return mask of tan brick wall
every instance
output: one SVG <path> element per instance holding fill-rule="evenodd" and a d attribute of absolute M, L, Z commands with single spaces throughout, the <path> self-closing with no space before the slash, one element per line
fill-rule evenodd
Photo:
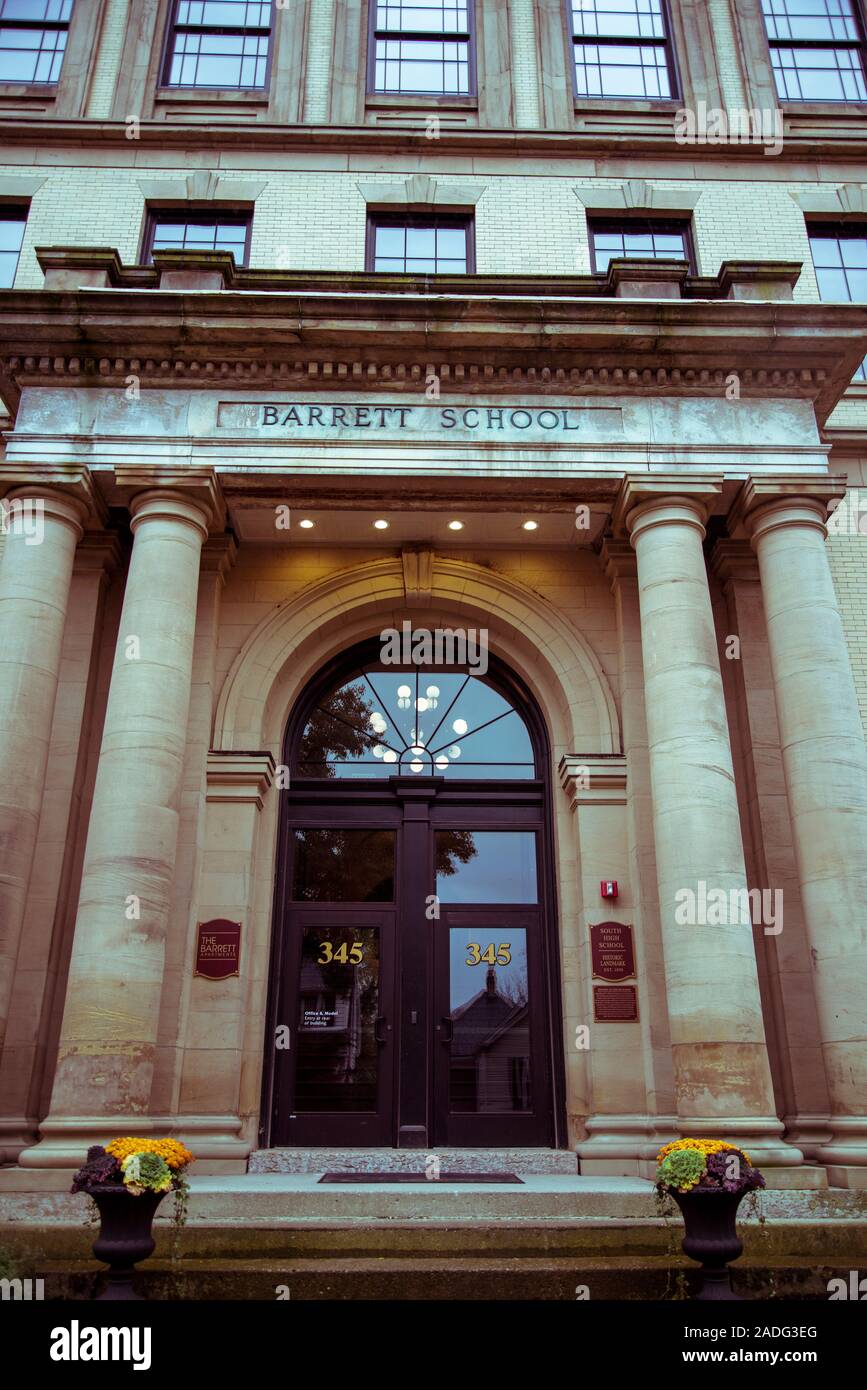
<path fill-rule="evenodd" d="M 295 157 L 295 170 L 288 154 L 276 170 L 252 154 L 244 164 L 236 157 L 230 170 L 212 159 L 209 166 L 219 170 L 222 190 L 233 178 L 262 177 L 267 183 L 255 206 L 250 264 L 259 267 L 362 269 L 364 262 L 365 204 L 358 183 L 402 184 L 419 163 L 395 156 L 389 167 L 346 169 L 346 157 L 325 153 Z M 434 155 L 423 169 L 454 186 L 485 186 L 476 208 L 477 265 L 480 273 L 573 273 L 590 270 L 584 211 L 573 190 L 579 182 L 612 189 L 612 208 L 617 205 L 622 179 L 588 179 L 513 160 L 500 172 L 451 173 Z M 91 168 L 2 165 L 0 173 L 49 175 L 33 200 L 15 288 L 39 287 L 43 280 L 32 250 L 37 245 L 79 244 L 116 246 L 125 262 L 138 257 L 145 203 L 138 179 L 180 177 L 194 167 L 209 167 L 205 156 L 175 167 L 144 159 L 133 150 L 113 152 Z M 725 258 L 778 257 L 803 263 L 803 272 L 795 291 L 796 300 L 816 300 L 817 292 L 803 215 L 788 190 L 812 185 L 726 178 L 724 171 L 719 181 L 656 178 L 653 188 L 702 191 L 692 219 L 699 272 L 714 275 Z"/>
<path fill-rule="evenodd" d="M 713 30 L 718 72 L 727 109 L 744 108 L 747 103 L 737 46 L 730 0 L 707 0 L 711 26 Z"/>

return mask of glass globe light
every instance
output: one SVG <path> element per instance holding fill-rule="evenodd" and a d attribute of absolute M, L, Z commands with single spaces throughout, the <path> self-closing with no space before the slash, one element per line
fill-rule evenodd
<path fill-rule="evenodd" d="M 467 734 L 468 726 L 467 721 L 459 718 L 454 721 L 452 727 L 454 732 L 459 736 Z"/>

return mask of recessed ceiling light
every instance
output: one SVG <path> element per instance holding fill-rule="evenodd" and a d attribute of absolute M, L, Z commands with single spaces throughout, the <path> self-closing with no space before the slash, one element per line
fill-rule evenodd
<path fill-rule="evenodd" d="M 302 519 L 299 524 L 300 528 L 305 529 L 311 529 L 315 526 L 315 522 L 310 519 Z"/>
<path fill-rule="evenodd" d="M 454 520 L 450 522 L 449 521 L 448 526 L 450 530 L 457 531 L 463 529 L 464 523 L 458 520 Z"/>
<path fill-rule="evenodd" d="M 375 529 L 383 530 L 388 528 L 390 524 L 388 520 L 382 519 L 377 519 L 373 524 Z"/>
<path fill-rule="evenodd" d="M 538 523 L 534 520 L 528 520 L 523 523 L 523 529 L 530 531 L 535 531 L 538 527 Z"/>

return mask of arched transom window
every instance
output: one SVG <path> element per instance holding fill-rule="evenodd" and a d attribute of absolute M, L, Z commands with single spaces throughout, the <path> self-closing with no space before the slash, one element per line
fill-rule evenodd
<path fill-rule="evenodd" d="M 420 775 L 470 779 L 531 779 L 537 776 L 533 746 L 526 724 L 511 698 L 489 677 L 454 668 L 395 667 L 372 661 L 341 677 L 321 691 L 308 712 L 296 754 L 295 774 L 303 778 L 381 778 Z"/>

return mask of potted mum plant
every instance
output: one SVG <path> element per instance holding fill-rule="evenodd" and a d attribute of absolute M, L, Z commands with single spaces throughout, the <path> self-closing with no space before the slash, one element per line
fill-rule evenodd
<path fill-rule="evenodd" d="M 745 1194 L 765 1187 L 765 1179 L 743 1150 L 724 1141 L 684 1138 L 663 1147 L 658 1153 L 655 1180 L 660 1200 L 669 1195 L 676 1202 L 683 1216 L 685 1231 L 682 1247 L 685 1255 L 701 1263 L 701 1286 L 696 1298 L 700 1300 L 736 1300 L 740 1297 L 733 1292 L 728 1262 L 740 1257 L 743 1247 L 736 1230 L 737 1209 Z"/>
<path fill-rule="evenodd" d="M 93 1245 L 94 1256 L 109 1265 L 106 1289 L 97 1297 L 101 1300 L 128 1300 L 141 1298 L 134 1292 L 132 1281 L 136 1263 L 152 1255 L 155 1245 L 151 1229 L 156 1210 L 166 1194 L 173 1191 L 175 1198 L 175 1221 L 179 1224 L 184 1218 L 188 1188 L 185 1171 L 194 1156 L 179 1140 L 120 1137 L 112 1140 L 104 1147 L 97 1145 L 88 1149 L 86 1161 L 74 1176 L 71 1192 L 85 1192 L 94 1202 L 100 1221 L 100 1233 Z"/>

